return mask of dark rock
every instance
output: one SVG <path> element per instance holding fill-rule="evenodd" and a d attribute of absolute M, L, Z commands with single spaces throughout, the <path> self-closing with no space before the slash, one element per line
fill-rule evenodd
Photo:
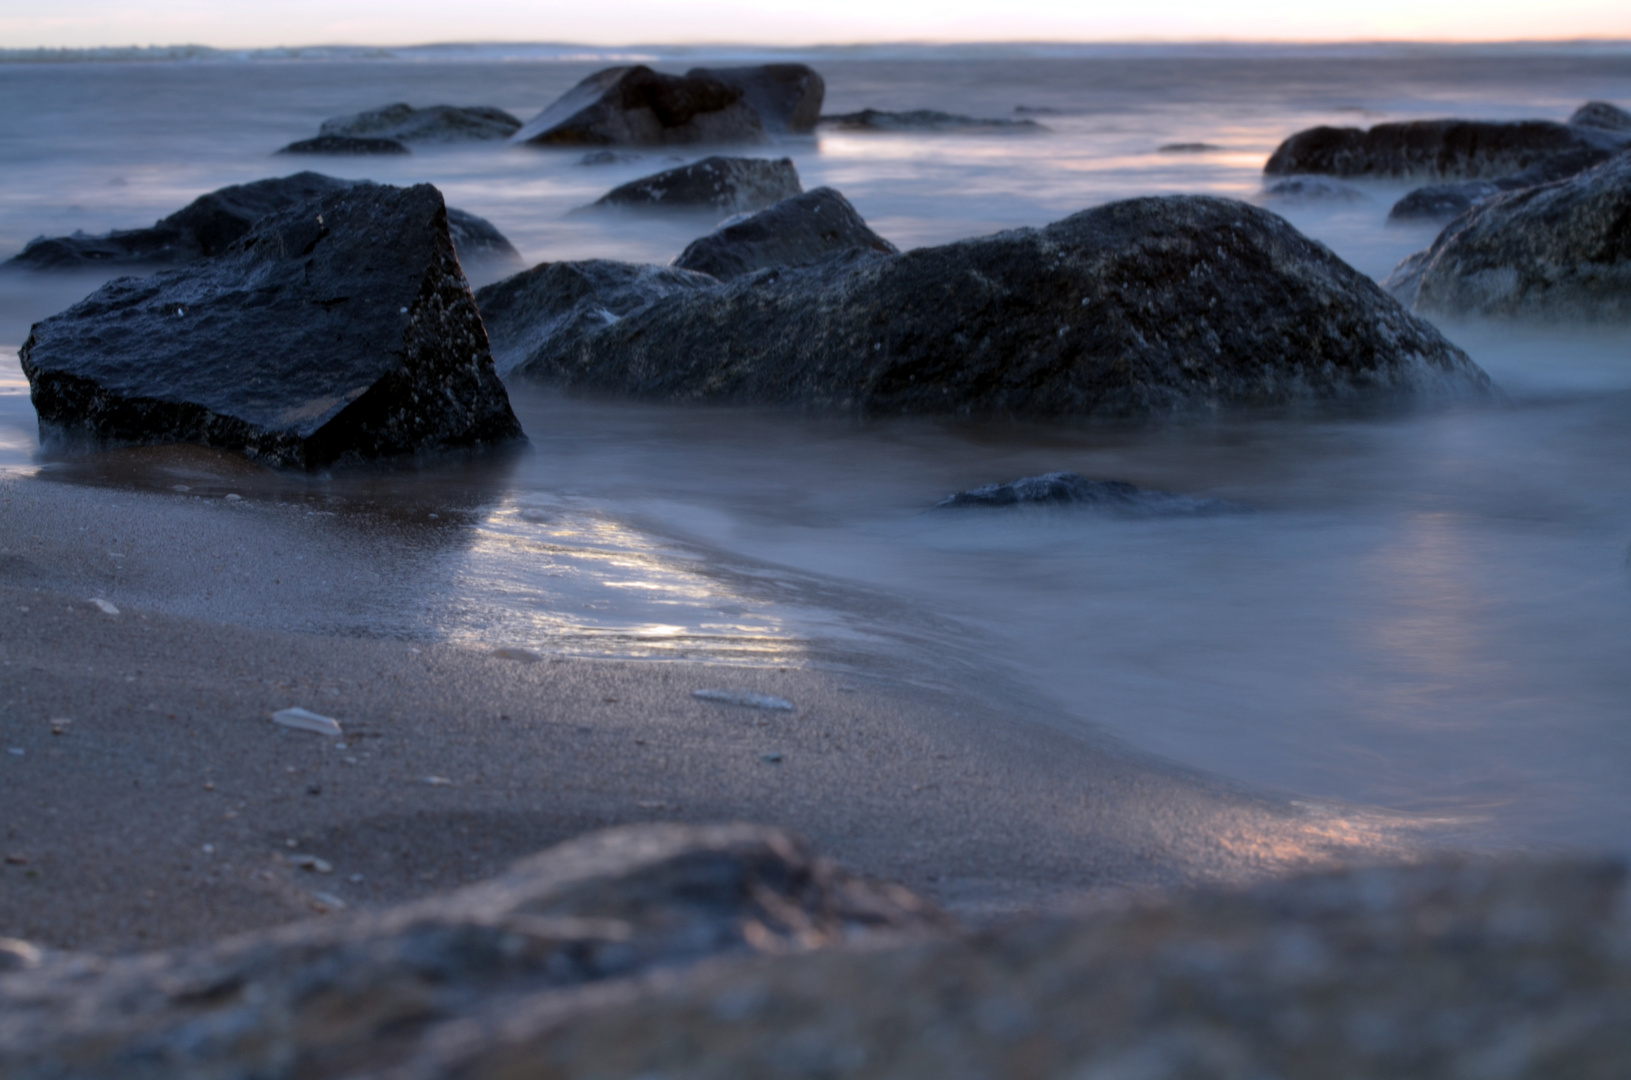
<path fill-rule="evenodd" d="M 1113 480 L 1092 480 L 1070 472 L 1055 472 L 1004 483 L 997 483 L 957 493 L 938 502 L 935 508 L 952 509 L 979 508 L 1004 508 L 1016 506 L 1070 506 L 1105 510 L 1128 516 L 1194 515 L 1226 512 L 1236 508 L 1224 502 L 1141 488 L 1126 482 Z"/>
<path fill-rule="evenodd" d="M 545 263 L 478 290 L 476 295 L 499 373 L 508 373 L 548 342 L 557 338 L 576 339 L 628 316 L 670 295 L 715 287 L 718 281 L 710 276 L 681 269 L 631 264 L 605 260 Z"/>
<path fill-rule="evenodd" d="M 241 451 L 265 463 L 311 468 L 338 460 L 516 439 L 521 432 L 492 364 L 485 331 L 453 248 L 441 194 L 429 184 L 408 188 L 360 183 L 262 218 L 224 253 L 146 278 L 118 278 L 67 311 L 35 325 L 20 354 L 45 441 L 116 443 L 189 442 Z"/>
<path fill-rule="evenodd" d="M 1268 160 L 1264 170 L 1267 175 L 1315 174 L 1406 178 L 1487 179 L 1512 175 L 1555 155 L 1591 149 L 1614 151 L 1627 141 L 1615 133 L 1546 121 L 1489 122 L 1458 120 L 1434 120 L 1381 124 L 1369 129 L 1320 127 L 1302 131 L 1285 140 Z"/>
<path fill-rule="evenodd" d="M 1582 105 L 1568 120 L 1568 124 L 1620 132 L 1631 132 L 1631 114 L 1609 102 L 1593 101 Z"/>
<path fill-rule="evenodd" d="M 1202 142 L 1167 143 L 1158 148 L 1158 153 L 1207 153 L 1222 151 L 1222 147 Z"/>
<path fill-rule="evenodd" d="M 343 156 L 370 155 L 398 155 L 411 153 L 406 145 L 394 139 L 335 135 L 321 135 L 317 137 L 292 143 L 275 152 L 279 154 L 293 154 Z"/>
<path fill-rule="evenodd" d="M 319 136 L 383 138 L 403 142 L 445 143 L 467 141 L 506 140 L 522 127 L 521 120 L 502 110 L 485 106 L 463 107 L 440 105 L 417 109 L 405 103 L 395 103 L 376 109 L 329 119 L 321 125 Z"/>
<path fill-rule="evenodd" d="M 687 79 L 712 79 L 740 89 L 747 104 L 757 112 L 767 132 L 803 134 L 813 131 L 819 117 L 825 91 L 824 80 L 816 71 L 804 64 L 784 63 L 735 68 L 698 68 L 685 73 Z"/>
<path fill-rule="evenodd" d="M 251 225 L 266 214 L 351 187 L 356 182 L 308 172 L 226 187 L 203 196 L 148 229 L 120 230 L 98 236 L 77 233 L 69 237 L 37 239 L 2 266 L 15 269 L 58 269 L 73 270 L 105 266 L 149 267 L 178 265 L 219 254 L 248 231 Z M 467 261 L 485 258 L 519 261 L 520 255 L 489 221 L 450 207 L 448 215 L 456 246 Z"/>
<path fill-rule="evenodd" d="M 686 212 L 704 212 L 730 214 L 757 211 L 803 191 L 792 159 L 764 159 L 714 156 L 620 185 L 595 202 L 594 207 Z"/>
<path fill-rule="evenodd" d="M 460 1030 L 502 1020 L 537 995 L 580 993 L 621 978 L 680 970 L 706 958 L 795 953 L 860 941 L 879 944 L 945 936 L 953 924 L 905 889 L 859 879 L 780 830 L 755 826 L 650 825 L 603 831 L 520 861 L 506 875 L 440 897 L 375 913 L 341 914 L 231 939 L 218 945 L 121 958 L 52 954 L 0 982 L 0 1074 L 10 1077 L 237 1078 L 282 1076 L 351 1077 L 419 1058 Z"/>
<path fill-rule="evenodd" d="M 1368 196 L 1352 186 L 1326 176 L 1299 175 L 1268 183 L 1264 189 L 1264 197 L 1271 199 L 1289 202 L 1355 202 L 1368 201 Z"/>
<path fill-rule="evenodd" d="M 582 166 L 596 166 L 632 163 L 642 159 L 642 155 L 630 153 L 622 153 L 610 150 L 598 150 L 584 154 L 576 163 Z"/>
<path fill-rule="evenodd" d="M 1404 260 L 1383 285 L 1420 311 L 1451 315 L 1536 316 L 1550 318 L 1631 319 L 1631 170 L 1630 151 L 1571 178 L 1492 197 L 1449 224 L 1428 249 Z"/>
<path fill-rule="evenodd" d="M 873 232 L 840 192 L 824 187 L 783 200 L 743 220 L 729 222 L 713 233 L 692 242 L 673 264 L 678 268 L 705 273 L 724 281 L 763 268 L 806 266 L 854 249 L 894 255 L 899 249 Z"/>
<path fill-rule="evenodd" d="M 925 109 L 901 112 L 882 111 L 871 108 L 852 113 L 821 116 L 819 123 L 845 130 L 890 132 L 937 131 L 981 132 L 988 131 L 1017 132 L 1041 132 L 1049 130 L 1037 121 L 1026 119 L 983 119 Z"/>
<path fill-rule="evenodd" d="M 761 143 L 766 140 L 765 125 L 740 88 L 714 78 L 666 75 L 642 65 L 607 69 L 588 77 L 524 125 L 511 141 L 541 146 L 626 145 L 663 145 L 708 143 Z"/>
<path fill-rule="evenodd" d="M 1427 186 L 1407 194 L 1390 209 L 1389 220 L 1435 220 L 1448 221 L 1501 192 L 1522 189 L 1566 178 L 1609 160 L 1614 154 L 1597 148 L 1584 148 L 1547 157 L 1519 173 L 1492 181 L 1478 180 Z"/>
<path fill-rule="evenodd" d="M 1410 315 L 1370 281 L 1270 212 L 1231 200 L 1184 196 L 1128 200 L 1081 213 L 1039 230 L 1024 229 L 896 255 L 765 272 L 663 298 L 608 325 L 578 325 L 572 333 L 534 334 L 522 372 L 568 386 L 651 399 L 752 402 L 863 414 L 897 413 L 1122 416 L 1378 394 L 1429 395 L 1489 391 L 1486 375 L 1428 324 Z"/>

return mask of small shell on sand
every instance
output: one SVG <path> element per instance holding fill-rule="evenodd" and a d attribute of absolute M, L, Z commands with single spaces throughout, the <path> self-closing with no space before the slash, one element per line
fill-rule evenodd
<path fill-rule="evenodd" d="M 272 714 L 273 722 L 280 725 L 332 737 L 337 737 L 343 734 L 340 724 L 334 719 L 311 712 L 303 708 L 294 707 L 277 711 Z"/>
<path fill-rule="evenodd" d="M 116 616 L 120 614 L 119 609 L 111 602 L 105 599 L 99 598 L 93 598 L 90 602 L 103 612 L 111 616 Z"/>

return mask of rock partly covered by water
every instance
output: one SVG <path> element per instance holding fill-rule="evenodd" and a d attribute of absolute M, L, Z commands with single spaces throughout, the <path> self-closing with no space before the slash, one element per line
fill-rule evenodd
<path fill-rule="evenodd" d="M 1631 319 L 1631 155 L 1630 151 L 1567 180 L 1493 197 L 1448 225 L 1428 249 L 1404 260 L 1383 285 L 1418 311 L 1455 315 L 1534 316 L 1550 318 Z"/>
<path fill-rule="evenodd" d="M 96 236 L 82 234 L 33 240 L 22 253 L 1 265 L 11 269 L 72 270 L 111 266 L 173 266 L 217 255 L 246 233 L 254 222 L 270 213 L 345 189 L 357 182 L 308 172 L 226 187 L 206 194 L 147 229 L 119 230 Z M 519 253 L 489 221 L 464 211 L 448 207 L 447 218 L 460 256 L 467 261 L 492 260 L 519 261 Z"/>
<path fill-rule="evenodd" d="M 475 295 L 488 331 L 497 370 L 507 374 L 555 339 L 577 340 L 673 294 L 714 288 L 718 283 L 712 276 L 676 268 L 641 265 L 605 260 L 545 263 L 479 289 Z"/>
<path fill-rule="evenodd" d="M 1511 176 L 1554 156 L 1594 150 L 1613 152 L 1631 140 L 1631 133 L 1611 132 L 1598 128 L 1539 120 L 1504 122 L 1458 120 L 1428 120 L 1380 124 L 1368 129 L 1322 126 L 1296 133 L 1280 144 L 1263 169 L 1268 176 L 1310 173 L 1350 177 L 1363 176 L 1400 178 L 1485 179 Z"/>
<path fill-rule="evenodd" d="M 662 145 L 707 143 L 762 143 L 767 139 L 765 125 L 740 85 L 703 75 L 678 76 L 659 73 L 643 65 L 609 68 L 588 77 L 528 122 L 512 137 L 512 141 L 541 146 L 627 145 Z"/>
<path fill-rule="evenodd" d="M 952 924 L 903 888 L 861 880 L 781 831 L 764 827 L 651 825 L 594 833 L 519 862 L 504 876 L 441 897 L 375 913 L 345 914 L 227 940 L 217 945 L 126 958 L 36 954 L 0 977 L 0 1073 L 9 1077 L 234 1078 L 281 1076 L 340 1077 L 426 1061 L 459 1033 L 525 1017 L 540 1000 L 593 991 L 594 984 L 677 969 L 707 958 L 795 953 L 863 940 L 878 942 L 945 934 Z"/>
<path fill-rule="evenodd" d="M 1602 129 L 1617 132 L 1631 132 L 1631 113 L 1610 103 L 1599 101 L 1591 101 L 1581 106 L 1569 119 L 1568 124 Z"/>
<path fill-rule="evenodd" d="M 1389 213 L 1389 220 L 1433 220 L 1448 221 L 1497 194 L 1561 180 L 1605 162 L 1615 155 L 1609 151 L 1596 148 L 1585 148 L 1548 157 L 1516 174 L 1495 180 L 1474 180 L 1426 186 L 1411 192 L 1394 204 Z"/>
<path fill-rule="evenodd" d="M 1221 501 L 1141 488 L 1123 481 L 1090 479 L 1072 472 L 1054 472 L 1007 482 L 991 484 L 950 495 L 936 504 L 936 509 L 995 509 L 1022 506 L 1057 507 L 1083 507 L 1131 516 L 1174 516 L 1222 513 L 1239 508 Z"/>
<path fill-rule="evenodd" d="M 1300 202 L 1351 203 L 1368 201 L 1368 197 L 1355 187 L 1330 177 L 1315 175 L 1295 175 L 1266 184 L 1263 193 L 1265 198 L 1283 202 Z"/>
<path fill-rule="evenodd" d="M 1027 229 L 889 256 L 830 260 L 808 268 L 760 272 L 720 285 L 671 293 L 613 320 L 574 322 L 568 332 L 532 333 L 522 327 L 494 331 L 530 344 L 521 372 L 566 386 L 652 399 L 751 402 L 863 414 L 896 413 L 1122 416 L 1377 394 L 1430 395 L 1487 392 L 1489 379 L 1461 351 L 1328 251 L 1270 212 L 1239 202 L 1199 195 L 1129 200 L 1086 211 L 1042 229 Z"/>
<path fill-rule="evenodd" d="M 857 250 L 882 254 L 898 254 L 898 248 L 872 231 L 844 196 L 832 188 L 824 187 L 785 199 L 747 218 L 726 223 L 716 231 L 691 243 L 673 264 L 678 268 L 706 273 L 721 280 L 729 280 L 762 268 L 808 266 L 842 253 Z"/>
<path fill-rule="evenodd" d="M 123 443 L 190 442 L 240 451 L 270 464 L 310 468 L 339 460 L 517 439 L 521 430 L 492 364 L 485 331 L 453 247 L 441 194 L 430 185 L 402 188 L 358 183 L 262 218 L 226 251 L 183 268 L 144 278 L 118 278 L 66 311 L 36 325 L 20 353 L 44 439 Z"/>
<path fill-rule="evenodd" d="M 278 154 L 293 155 L 353 156 L 370 155 L 402 155 L 412 153 L 405 144 L 393 138 L 369 137 L 329 134 L 322 134 L 316 137 L 291 143 L 278 150 Z"/>
<path fill-rule="evenodd" d="M 869 108 L 851 113 L 820 116 L 820 124 L 853 131 L 902 132 L 928 132 L 951 131 L 976 132 L 988 131 L 1005 132 L 1043 132 L 1048 128 L 1034 120 L 1005 118 L 977 118 L 934 110 L 887 111 Z"/>
<path fill-rule="evenodd" d="M 718 81 L 741 90 L 745 101 L 759 116 L 766 132 L 804 134 L 814 130 L 825 95 L 825 82 L 815 70 L 804 64 L 781 63 L 733 68 L 696 68 L 686 73 L 686 78 Z"/>
<path fill-rule="evenodd" d="M 803 191 L 797 171 L 790 158 L 768 159 L 714 156 L 623 184 L 596 201 L 593 207 L 647 210 L 735 214 L 762 209 Z"/>
<path fill-rule="evenodd" d="M 320 128 L 319 136 L 382 138 L 400 142 L 443 143 L 508 139 L 523 126 L 519 119 L 501 109 L 485 106 L 461 106 L 440 105 L 416 108 L 406 103 L 395 103 L 379 108 L 325 120 Z"/>

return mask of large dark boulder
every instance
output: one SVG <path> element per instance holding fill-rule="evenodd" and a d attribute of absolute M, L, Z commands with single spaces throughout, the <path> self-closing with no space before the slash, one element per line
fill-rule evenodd
<path fill-rule="evenodd" d="M 747 104 L 757 112 L 767 132 L 803 134 L 813 131 L 819 117 L 825 91 L 824 80 L 815 70 L 804 64 L 782 63 L 733 68 L 695 68 L 685 74 L 687 79 L 712 79 L 741 90 Z"/>
<path fill-rule="evenodd" d="M 851 131 L 876 132 L 1040 132 L 1049 130 L 1043 125 L 1031 119 L 979 118 L 933 110 L 889 111 L 868 108 L 851 113 L 820 116 L 819 124 Z"/>
<path fill-rule="evenodd" d="M 1376 125 L 1369 129 L 1322 126 L 1298 132 L 1281 143 L 1263 168 L 1267 175 L 1310 173 L 1350 177 L 1457 179 L 1497 178 L 1516 174 L 1548 158 L 1584 150 L 1614 151 L 1627 141 L 1621 134 L 1592 128 L 1540 120 L 1501 122 L 1457 120 L 1424 120 Z"/>
<path fill-rule="evenodd" d="M 442 196 L 435 188 L 357 184 L 265 217 L 219 256 L 149 277 L 117 279 L 66 311 L 35 325 L 20 354 L 45 441 L 116 443 L 190 442 L 236 450 L 270 464 L 310 468 L 347 458 L 361 458 L 515 439 L 522 433 L 493 367 L 484 327 L 450 239 Z"/>
<path fill-rule="evenodd" d="M 607 69 L 588 77 L 528 122 L 511 138 L 514 142 L 542 146 L 622 145 L 663 145 L 709 143 L 763 143 L 766 139 L 765 125 L 740 87 L 709 76 L 678 76 L 659 73 L 643 65 Z"/>
<path fill-rule="evenodd" d="M 1177 195 L 1113 203 L 1037 230 L 1023 229 L 893 256 L 830 260 L 808 268 L 756 273 L 713 287 L 666 296 L 613 322 L 535 338 L 521 372 L 565 386 L 651 399 L 753 402 L 852 413 L 989 413 L 1112 417 L 1376 394 L 1485 393 L 1489 379 L 1458 349 L 1330 252 L 1267 211 L 1228 199 Z"/>
<path fill-rule="evenodd" d="M 895 246 L 872 231 L 844 196 L 832 188 L 824 187 L 785 199 L 750 217 L 728 223 L 713 233 L 692 242 L 673 264 L 678 268 L 706 273 L 721 280 L 729 280 L 762 268 L 807 266 L 847 251 L 858 250 L 887 254 L 899 253 Z"/>
<path fill-rule="evenodd" d="M 1527 316 L 1573 319 L 1631 319 L 1631 151 L 1572 178 L 1491 198 L 1448 225 L 1428 249 L 1404 260 L 1383 285 L 1418 311 L 1452 315 Z"/>
<path fill-rule="evenodd" d="M 1514 175 L 1493 180 L 1473 180 L 1425 186 L 1409 193 L 1393 205 L 1388 216 L 1393 221 L 1420 220 L 1448 221 L 1495 195 L 1564 179 L 1602 163 L 1614 156 L 1612 152 L 1594 147 L 1587 147 L 1547 157 Z"/>
<path fill-rule="evenodd" d="M 592 207 L 669 212 L 703 212 L 728 215 L 760 210 L 803 191 L 796 168 L 790 158 L 768 159 L 714 156 L 623 184 L 597 200 Z"/>
<path fill-rule="evenodd" d="M 226 187 L 202 196 L 147 229 L 119 230 L 96 236 L 77 233 L 67 237 L 35 239 L 19 254 L 0 266 L 13 269 L 72 270 L 111 266 L 139 268 L 178 265 L 219 254 L 248 231 L 252 224 L 269 213 L 348 188 L 357 182 L 308 172 Z M 520 255 L 489 221 L 467 212 L 449 207 L 447 215 L 457 250 L 465 261 L 493 260 L 519 261 Z"/>
<path fill-rule="evenodd" d="M 443 143 L 467 141 L 506 140 L 523 126 L 520 120 L 501 109 L 485 106 L 461 107 L 443 105 L 415 108 L 406 103 L 394 103 L 385 107 L 328 119 L 321 125 L 320 136 L 378 138 L 395 140 L 399 142 Z"/>
<path fill-rule="evenodd" d="M 328 134 L 322 134 L 314 138 L 296 141 L 278 150 L 276 154 L 287 155 L 351 156 L 370 155 L 402 155 L 411 153 L 408 147 L 396 139 Z"/>
<path fill-rule="evenodd" d="M 718 281 L 707 275 L 677 268 L 641 265 L 605 260 L 545 263 L 479 289 L 476 294 L 499 372 L 508 373 L 553 339 L 578 339 L 671 295 L 713 288 Z"/>

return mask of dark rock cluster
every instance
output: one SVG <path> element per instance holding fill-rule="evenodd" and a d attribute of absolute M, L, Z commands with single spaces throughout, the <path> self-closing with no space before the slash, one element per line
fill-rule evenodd
<path fill-rule="evenodd" d="M 1426 120 L 1380 124 L 1368 129 L 1322 126 L 1296 133 L 1282 142 L 1265 164 L 1265 174 L 1275 176 L 1309 173 L 1348 177 L 1451 179 L 1488 179 L 1516 174 L 1554 156 L 1594 150 L 1612 152 L 1622 147 L 1627 139 L 1602 128 L 1540 120 L 1501 122 L 1458 120 Z"/>
<path fill-rule="evenodd" d="M 219 254 L 148 278 L 118 278 L 66 311 L 35 325 L 20 354 L 45 444 L 188 442 L 236 450 L 269 464 L 311 468 L 342 460 L 515 440 L 522 433 L 492 363 L 485 330 L 452 244 L 442 196 L 427 184 L 405 189 L 360 183 L 264 216 Z"/>

